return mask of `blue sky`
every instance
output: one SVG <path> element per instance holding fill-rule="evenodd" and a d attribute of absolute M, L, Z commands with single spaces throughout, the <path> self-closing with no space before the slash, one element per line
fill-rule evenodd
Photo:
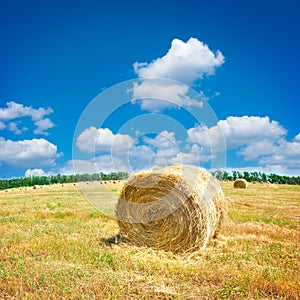
<path fill-rule="evenodd" d="M 38 1 L 2 0 L 0 7 L 0 178 L 37 174 L 71 173 L 75 161 L 75 172 L 126 170 L 130 172 L 151 167 L 156 164 L 187 163 L 207 168 L 216 167 L 246 170 L 257 170 L 300 176 L 299 80 L 300 22 L 298 15 L 300 6 L 299 1 L 186 1 L 179 3 L 172 1 L 153 1 L 146 3 L 139 1 L 114 1 L 103 4 L 99 1 Z M 172 81 L 147 77 L 165 77 Z"/>

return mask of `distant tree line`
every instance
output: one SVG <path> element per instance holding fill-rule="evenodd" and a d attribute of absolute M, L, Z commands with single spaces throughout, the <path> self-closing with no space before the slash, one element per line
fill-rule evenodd
<path fill-rule="evenodd" d="M 91 174 L 85 173 L 86 174 L 67 175 L 60 175 L 62 174 L 43 176 L 35 176 L 25 177 L 6 179 L 0 179 L 0 190 L 12 188 L 21 187 L 40 185 L 45 185 L 69 183 L 74 183 L 84 181 L 98 181 L 119 180 L 123 180 L 128 178 L 128 173 L 124 172 L 112 172 L 108 174 L 102 172 L 98 173 Z M 235 171 L 229 172 L 222 170 L 218 170 L 211 173 L 219 180 L 226 180 L 233 181 L 237 179 L 244 179 L 250 182 L 266 182 L 282 184 L 300 184 L 300 176 L 292 176 L 280 175 L 273 173 L 269 174 L 258 172 L 243 172 Z"/>
<path fill-rule="evenodd" d="M 55 175 L 41 176 L 35 176 L 25 177 L 6 179 L 0 179 L 0 190 L 11 188 L 21 187 L 25 186 L 45 185 L 69 183 L 72 183 L 84 181 L 95 181 L 122 180 L 128 178 L 128 173 L 124 172 L 112 172 L 107 174 L 100 172 L 101 173 L 88 174 L 64 175 L 59 174 Z"/>
<path fill-rule="evenodd" d="M 269 174 L 258 172 L 250 172 L 244 171 L 246 172 L 233 171 L 230 173 L 226 171 L 222 170 L 218 170 L 211 173 L 219 180 L 226 180 L 233 181 L 237 179 L 244 179 L 248 181 L 249 182 L 266 182 L 282 184 L 300 184 L 300 176 L 295 177 L 295 176 L 290 177 L 290 176 L 283 175 L 279 175 L 274 173 Z"/>

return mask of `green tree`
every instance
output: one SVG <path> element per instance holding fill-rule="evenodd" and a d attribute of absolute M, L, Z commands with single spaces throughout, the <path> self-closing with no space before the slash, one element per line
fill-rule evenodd
<path fill-rule="evenodd" d="M 234 182 L 237 178 L 237 171 L 232 171 L 233 177 Z"/>
<path fill-rule="evenodd" d="M 222 179 L 224 180 L 228 180 L 229 178 L 229 173 L 227 171 L 223 171 L 223 174 Z"/>
<path fill-rule="evenodd" d="M 261 174 L 261 179 L 263 182 L 267 182 L 267 175 L 264 173 Z"/>
<path fill-rule="evenodd" d="M 249 172 L 244 171 L 243 178 L 247 181 L 249 182 L 250 180 L 250 176 Z"/>

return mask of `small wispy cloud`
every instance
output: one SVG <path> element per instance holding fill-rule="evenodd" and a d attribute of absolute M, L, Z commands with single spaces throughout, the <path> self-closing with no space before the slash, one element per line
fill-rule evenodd
<path fill-rule="evenodd" d="M 34 131 L 35 134 L 48 135 L 48 134 L 47 130 L 54 127 L 56 125 L 48 118 L 43 119 L 39 120 L 33 123 L 37 127 Z"/>
<path fill-rule="evenodd" d="M 25 106 L 22 104 L 11 101 L 6 103 L 6 107 L 0 109 L 0 130 L 6 128 L 10 131 L 16 134 L 20 134 L 28 128 L 24 127 L 20 128 L 21 121 L 15 122 L 9 122 L 9 121 L 18 119 L 26 117 L 30 117 L 34 123 L 36 127 L 34 131 L 35 134 L 46 135 L 48 134 L 47 130 L 54 127 L 54 123 L 50 119 L 44 117 L 54 112 L 52 108 L 48 107 L 48 108 L 41 107 L 37 108 L 33 108 L 32 106 Z"/>
<path fill-rule="evenodd" d="M 4 124 L 5 123 L 0 121 L 0 130 L 2 130 L 7 126 Z"/>
<path fill-rule="evenodd" d="M 20 122 L 10 122 L 7 127 L 7 129 L 17 135 L 19 135 L 23 133 L 23 132 L 27 130 L 27 128 L 25 127 L 19 128 Z"/>

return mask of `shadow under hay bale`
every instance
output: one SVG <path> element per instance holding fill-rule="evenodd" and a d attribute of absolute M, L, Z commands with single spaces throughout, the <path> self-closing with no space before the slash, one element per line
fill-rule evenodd
<path fill-rule="evenodd" d="M 239 179 L 235 180 L 233 185 L 235 189 L 236 188 L 246 189 L 248 185 L 247 181 L 244 179 Z"/>
<path fill-rule="evenodd" d="M 161 168 L 155 167 L 153 171 L 132 175 L 124 186 L 118 201 L 116 213 L 120 229 L 120 235 L 129 241 L 137 245 L 151 247 L 176 252 L 184 252 L 194 250 L 204 249 L 208 243 L 216 234 L 217 230 L 220 226 L 226 210 L 226 205 L 223 193 L 218 181 L 209 173 L 203 170 L 193 167 L 184 166 L 177 164 L 172 166 Z"/>
<path fill-rule="evenodd" d="M 119 234 L 116 235 L 109 238 L 104 238 L 100 239 L 107 245 L 110 246 L 114 244 L 118 244 L 122 242 L 126 242 L 126 240 Z"/>

